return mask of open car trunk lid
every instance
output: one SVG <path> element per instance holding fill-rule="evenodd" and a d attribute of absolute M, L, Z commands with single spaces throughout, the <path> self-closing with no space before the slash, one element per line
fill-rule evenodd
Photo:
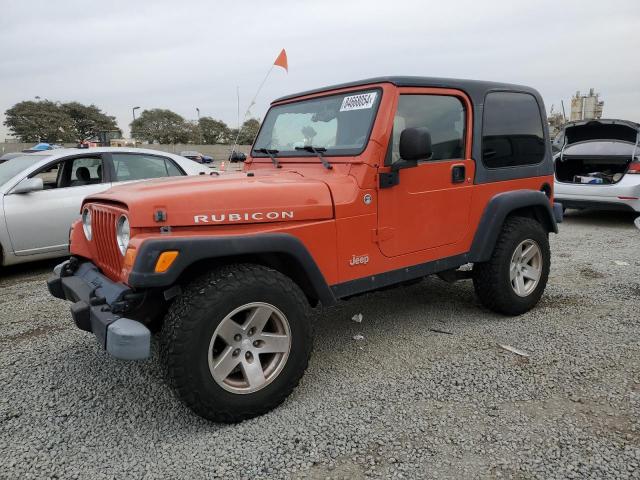
<path fill-rule="evenodd" d="M 582 142 L 598 140 L 617 141 L 625 142 L 635 144 L 637 140 L 640 129 L 640 125 L 634 122 L 622 120 L 603 119 L 597 120 L 590 120 L 571 122 L 566 126 L 553 143 L 561 147 L 563 145 L 567 146 Z"/>

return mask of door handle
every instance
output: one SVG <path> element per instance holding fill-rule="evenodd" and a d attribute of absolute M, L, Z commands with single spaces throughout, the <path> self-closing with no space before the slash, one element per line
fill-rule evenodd
<path fill-rule="evenodd" d="M 465 181 L 466 177 L 466 170 L 464 165 L 456 165 L 454 166 L 453 166 L 451 171 L 452 175 L 451 179 L 452 183 L 462 183 Z"/>

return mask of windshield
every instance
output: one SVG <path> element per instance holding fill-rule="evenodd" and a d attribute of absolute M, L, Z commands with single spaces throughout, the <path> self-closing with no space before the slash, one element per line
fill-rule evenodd
<path fill-rule="evenodd" d="M 261 149 L 277 150 L 278 156 L 315 156 L 316 153 L 296 150 L 306 146 L 326 149 L 326 155 L 357 155 L 364 150 L 371 130 L 381 95 L 380 89 L 374 89 L 328 96 L 277 106 L 269 110 L 254 145 L 253 156 L 266 156 L 265 152 L 255 152 Z"/>
<path fill-rule="evenodd" d="M 0 185 L 4 185 L 9 180 L 22 171 L 46 157 L 42 155 L 26 155 L 24 156 L 16 157 L 0 164 Z"/>

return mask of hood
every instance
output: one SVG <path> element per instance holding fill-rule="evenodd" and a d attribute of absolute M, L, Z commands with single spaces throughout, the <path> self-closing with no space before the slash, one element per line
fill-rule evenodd
<path fill-rule="evenodd" d="M 592 120 L 573 122 L 567 124 L 553 142 L 561 149 L 566 137 L 566 145 L 576 144 L 582 142 L 598 140 L 621 141 L 635 143 L 640 129 L 640 125 L 630 121 L 607 119 L 601 119 L 597 120 Z"/>
<path fill-rule="evenodd" d="M 215 176 L 194 176 L 175 178 L 166 178 L 132 183 L 115 187 L 105 192 L 88 197 L 84 202 L 98 201 L 123 204 L 128 208 L 130 224 L 134 227 L 156 227 L 164 225 L 179 226 L 261 223 L 291 221 L 333 219 L 333 205 L 329 188 L 324 182 L 305 178 L 296 172 L 283 172 L 279 174 L 248 176 L 244 173 Z M 167 221 L 156 221 L 157 212 L 164 212 Z"/>

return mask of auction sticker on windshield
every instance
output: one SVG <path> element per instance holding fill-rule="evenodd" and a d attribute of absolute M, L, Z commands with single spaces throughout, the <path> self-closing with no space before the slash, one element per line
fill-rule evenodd
<path fill-rule="evenodd" d="M 355 110 L 366 109 L 370 109 L 373 105 L 377 96 L 377 92 L 369 92 L 371 93 L 357 94 L 359 95 L 346 96 L 343 100 L 340 110 L 340 112 Z"/>

